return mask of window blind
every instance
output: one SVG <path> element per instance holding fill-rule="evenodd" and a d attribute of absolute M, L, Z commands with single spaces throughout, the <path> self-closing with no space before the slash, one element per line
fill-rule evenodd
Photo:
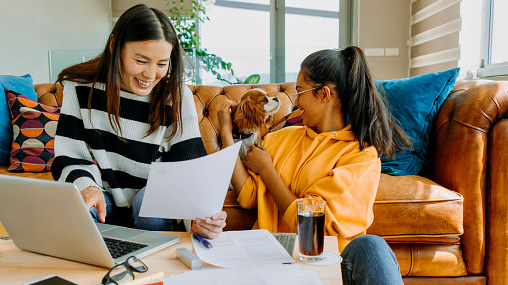
<path fill-rule="evenodd" d="M 461 26 L 460 5 L 460 0 L 412 0 L 411 4 L 410 21 L 410 37 L 409 41 L 410 55 L 410 60 L 409 64 L 410 72 L 410 76 L 420 75 L 425 73 L 441 71 L 457 67 L 460 53 L 459 40 L 459 34 Z"/>

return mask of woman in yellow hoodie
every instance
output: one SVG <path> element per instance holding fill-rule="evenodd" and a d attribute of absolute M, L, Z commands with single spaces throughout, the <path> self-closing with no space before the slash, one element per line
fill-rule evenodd
<path fill-rule="evenodd" d="M 249 209 L 257 207 L 258 219 L 255 227 L 275 232 L 298 232 L 296 200 L 305 197 L 316 197 L 326 200 L 325 234 L 337 236 L 343 259 L 342 267 L 344 284 L 402 284 L 398 265 L 393 253 L 383 239 L 365 234 L 373 219 L 373 205 L 380 178 L 381 164 L 378 153 L 392 155 L 395 149 L 409 146 L 407 138 L 393 121 L 374 85 L 363 52 L 357 47 L 351 46 L 341 50 L 321 50 L 310 55 L 302 62 L 296 85 L 297 106 L 302 112 L 303 126 L 287 127 L 265 136 L 263 147 L 251 147 L 243 165 L 238 158 L 231 182 L 235 190 L 239 192 L 238 201 L 242 207 Z M 230 110 L 236 105 L 233 101 L 226 101 L 219 112 L 220 134 L 224 147 L 233 144 Z"/>

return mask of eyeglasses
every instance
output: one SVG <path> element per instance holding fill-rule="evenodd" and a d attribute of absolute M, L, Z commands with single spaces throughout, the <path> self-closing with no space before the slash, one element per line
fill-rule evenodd
<path fill-rule="evenodd" d="M 319 88 L 321 87 L 317 87 L 310 89 L 301 91 L 299 92 L 293 91 L 293 93 L 292 93 L 295 98 L 296 96 L 296 100 L 298 100 L 301 95 L 302 94 L 306 92 L 314 90 Z"/>
<path fill-rule="evenodd" d="M 142 273 L 147 271 L 148 267 L 140 260 L 136 256 L 131 256 L 125 261 L 115 266 L 109 270 L 107 274 L 103 278 L 101 284 L 109 284 L 113 283 L 116 284 L 120 284 L 131 281 L 135 279 L 133 272 L 137 272 Z"/>

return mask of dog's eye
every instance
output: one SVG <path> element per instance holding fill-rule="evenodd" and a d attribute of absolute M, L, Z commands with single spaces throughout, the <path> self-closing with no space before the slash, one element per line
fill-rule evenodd
<path fill-rule="evenodd" d="M 269 100 L 265 97 L 263 97 L 261 101 L 262 102 L 266 102 Z"/>

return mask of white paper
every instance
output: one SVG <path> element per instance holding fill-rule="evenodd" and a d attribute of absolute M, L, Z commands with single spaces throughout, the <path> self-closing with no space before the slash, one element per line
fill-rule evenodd
<path fill-rule="evenodd" d="M 206 156 L 190 160 L 174 162 L 156 162 L 151 165 L 147 184 L 139 215 L 143 217 L 152 217 L 174 219 L 193 219 L 211 217 L 214 213 L 221 212 L 241 144 L 240 142 L 224 149 Z"/>
<path fill-rule="evenodd" d="M 220 234 L 218 238 L 208 241 L 212 244 L 213 248 L 206 248 L 203 244 L 192 238 L 194 249 L 198 257 L 203 261 L 215 266 L 229 268 L 235 268 L 255 265 L 272 264 L 291 263 L 295 262 L 281 244 L 268 231 L 264 230 L 231 231 L 227 231 Z"/>
<path fill-rule="evenodd" d="M 163 280 L 163 285 L 171 285 L 175 284 L 182 285 L 206 284 L 215 285 L 237 285 L 270 284 L 286 284 L 319 285 L 323 284 L 314 271 L 301 271 L 298 265 L 272 265 L 263 265 L 229 269 L 211 269 L 187 271 L 181 274 L 173 275 Z"/>

